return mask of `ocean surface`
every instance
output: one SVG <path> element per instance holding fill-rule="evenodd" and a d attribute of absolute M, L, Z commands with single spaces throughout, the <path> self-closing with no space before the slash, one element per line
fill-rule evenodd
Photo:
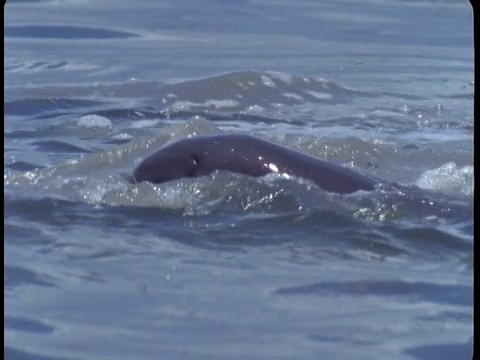
<path fill-rule="evenodd" d="M 227 1 L 9 0 L 5 8 L 4 103 L 4 242 L 5 358 L 9 360 L 152 359 L 378 359 L 405 360 L 472 359 L 473 338 L 473 17 L 470 2 L 442 0 L 261 0 Z M 226 133 L 248 133 L 376 177 L 405 184 L 404 190 L 362 191 L 347 195 L 325 192 L 306 179 L 271 176 L 256 178 L 225 172 L 156 185 L 126 181 L 138 163 L 164 144 L 190 136 Z"/>

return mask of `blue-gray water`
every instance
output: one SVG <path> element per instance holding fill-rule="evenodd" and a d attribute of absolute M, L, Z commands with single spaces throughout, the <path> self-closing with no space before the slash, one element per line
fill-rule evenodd
<path fill-rule="evenodd" d="M 5 358 L 16 359 L 466 359 L 472 358 L 473 310 L 473 43 L 472 12 L 468 1 L 335 0 L 177 1 L 109 1 L 9 0 L 5 15 L 5 147 L 4 156 L 5 244 Z M 255 178 L 228 173 L 155 185 L 145 183 L 132 185 L 125 180 L 139 161 L 166 142 L 191 135 L 227 132 L 249 133 L 369 174 L 412 186 L 404 192 L 360 192 L 346 196 L 325 192 L 303 179 Z"/>

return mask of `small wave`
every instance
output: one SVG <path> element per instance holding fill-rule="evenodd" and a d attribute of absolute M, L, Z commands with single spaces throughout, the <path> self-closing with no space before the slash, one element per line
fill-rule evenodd
<path fill-rule="evenodd" d="M 62 113 L 66 110 L 73 111 L 71 110 L 78 109 L 91 108 L 99 105 L 100 103 L 96 101 L 83 99 L 59 98 L 46 96 L 44 97 L 23 99 L 8 101 L 5 102 L 5 114 L 12 116 L 30 116 L 35 115 L 39 118 L 39 115 L 47 112 L 51 114 L 56 113 Z"/>
<path fill-rule="evenodd" d="M 339 283 L 338 281 L 332 282 L 316 283 L 302 286 L 281 288 L 275 291 L 275 295 L 290 296 L 301 295 L 306 294 L 319 296 L 328 293 L 333 293 L 337 295 L 346 295 L 353 294 L 360 295 L 365 294 L 369 296 L 376 296 L 405 297 L 414 298 L 418 301 L 424 301 L 439 304 L 443 304 L 461 306 L 471 306 L 472 288 L 469 286 L 454 284 L 439 284 L 423 282 L 411 282 L 394 280 L 388 281 L 368 281 Z"/>
<path fill-rule="evenodd" d="M 91 153 L 91 150 L 90 150 L 78 145 L 76 145 L 62 141 L 52 140 L 45 140 L 41 141 L 37 141 L 30 144 L 33 145 L 40 151 L 51 152 L 76 153 L 74 154 L 87 153 Z"/>
<path fill-rule="evenodd" d="M 302 77 L 276 72 L 245 71 L 224 74 L 197 80 L 180 82 L 166 86 L 169 96 L 164 97 L 166 104 L 172 98 L 188 100 L 194 103 L 202 103 L 214 99 L 221 99 L 242 100 L 239 104 L 243 107 L 254 105 L 260 105 L 270 107 L 274 104 L 279 104 L 291 105 L 303 103 L 306 96 L 311 103 L 344 103 L 352 100 L 353 96 L 374 96 L 366 92 L 348 89 L 337 84 L 323 79 Z"/>
<path fill-rule="evenodd" d="M 82 39 L 124 39 L 133 37 L 137 37 L 140 35 L 130 32 L 108 29 L 88 27 L 83 27 L 67 25 L 9 25 L 4 28 L 4 33 L 5 37 L 18 38 L 30 38 L 53 39 L 75 40 Z"/>

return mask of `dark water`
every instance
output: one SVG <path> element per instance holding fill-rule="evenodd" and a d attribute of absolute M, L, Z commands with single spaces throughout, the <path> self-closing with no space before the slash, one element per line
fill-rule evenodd
<path fill-rule="evenodd" d="M 4 231 L 5 237 L 5 358 L 10 359 L 432 359 L 471 359 L 473 339 L 473 46 L 472 11 L 467 1 L 181 1 L 51 1 L 8 1 L 5 17 Z M 189 136 L 234 132 L 249 133 L 377 177 L 407 185 L 405 191 L 378 191 L 341 195 L 325 192 L 305 180 L 269 176 L 258 179 L 221 172 L 205 177 L 161 184 L 129 184 L 126 179 L 140 160 L 167 142 Z"/>

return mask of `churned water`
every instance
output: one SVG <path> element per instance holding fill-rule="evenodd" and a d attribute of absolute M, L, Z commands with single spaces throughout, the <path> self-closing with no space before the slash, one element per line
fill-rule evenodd
<path fill-rule="evenodd" d="M 473 339 L 473 37 L 472 10 L 468 1 L 334 0 L 313 1 L 106 1 L 10 0 L 5 7 L 4 113 L 5 357 L 11 359 L 471 359 Z M 375 191 L 342 195 L 325 192 L 304 179 L 254 178 L 226 172 L 161 184 L 131 184 L 126 180 L 140 160 L 168 142 L 188 136 L 229 133 L 249 133 L 368 174 L 407 185 L 405 191 Z"/>

